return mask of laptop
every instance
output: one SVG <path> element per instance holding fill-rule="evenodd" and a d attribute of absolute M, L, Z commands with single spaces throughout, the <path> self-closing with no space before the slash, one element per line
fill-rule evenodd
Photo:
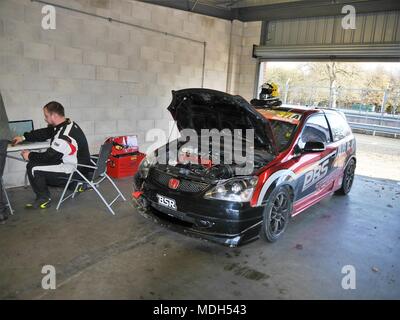
<path fill-rule="evenodd" d="M 17 121 L 9 121 L 9 126 L 11 131 L 12 137 L 19 136 L 23 136 L 24 133 L 27 132 L 34 130 L 33 120 L 19 120 Z"/>

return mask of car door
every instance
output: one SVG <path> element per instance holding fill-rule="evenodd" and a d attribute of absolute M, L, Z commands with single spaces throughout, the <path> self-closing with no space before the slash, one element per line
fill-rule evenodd
<path fill-rule="evenodd" d="M 306 121 L 297 143 L 297 150 L 301 150 L 295 165 L 292 170 L 297 174 L 296 185 L 295 199 L 298 209 L 309 205 L 322 197 L 333 189 L 333 180 L 331 176 L 332 168 L 337 151 L 337 147 L 332 144 L 332 138 L 327 121 L 323 113 L 319 113 L 311 116 Z M 324 150 L 312 152 L 305 152 L 304 148 L 307 142 L 322 142 L 325 146 Z"/>
<path fill-rule="evenodd" d="M 341 181 L 345 167 L 350 157 L 354 154 L 355 150 L 355 140 L 350 128 L 346 121 L 344 116 L 339 113 L 335 111 L 327 110 L 325 113 L 327 119 L 331 130 L 332 138 L 332 143 L 330 144 L 332 148 L 336 148 L 337 152 L 335 160 L 332 165 L 333 175 L 334 180 L 336 180 L 337 187 L 340 187 L 342 181 Z"/>

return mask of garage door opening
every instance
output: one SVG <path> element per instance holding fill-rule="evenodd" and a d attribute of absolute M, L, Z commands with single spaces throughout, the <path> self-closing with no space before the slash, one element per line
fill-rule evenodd
<path fill-rule="evenodd" d="M 258 89 L 264 82 L 274 82 L 278 85 L 280 97 L 284 105 L 292 106 L 327 107 L 337 108 L 344 112 L 353 131 L 356 135 L 358 160 L 356 174 L 363 176 L 400 181 L 399 159 L 400 151 L 400 144 L 398 139 L 390 139 L 400 137 L 400 63 L 328 62 L 280 62 L 262 62 L 260 66 L 260 79 Z"/>
<path fill-rule="evenodd" d="M 262 62 L 260 68 L 260 81 L 258 87 L 259 91 L 264 82 L 274 82 L 279 85 L 281 99 L 284 104 L 339 108 L 341 109 L 392 115 L 400 115 L 400 63 L 384 62 L 379 63 L 361 62 L 337 62 L 333 61 L 319 62 L 298 62 L 281 61 L 277 62 Z"/>

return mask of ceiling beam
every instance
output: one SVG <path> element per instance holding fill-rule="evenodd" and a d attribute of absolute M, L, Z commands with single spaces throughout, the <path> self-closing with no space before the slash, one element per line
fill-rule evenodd
<path fill-rule="evenodd" d="M 238 20 L 246 22 L 255 21 L 268 21 L 299 18 L 342 15 L 341 10 L 344 5 L 352 5 L 356 8 L 356 13 L 367 13 L 400 10 L 400 1 L 396 0 L 372 0 L 368 1 L 364 0 L 315 0 L 299 1 L 273 4 L 233 8 L 217 5 L 224 2 L 200 0 L 139 0 L 139 1 L 182 10 L 219 18 L 229 20 Z M 227 0 L 224 4 L 228 3 Z"/>
<path fill-rule="evenodd" d="M 181 0 L 139 0 L 139 1 L 171 8 L 187 11 L 190 11 L 196 13 L 228 20 L 232 20 L 232 13 L 230 9 L 222 7 L 210 5 L 201 1 L 191 0 L 185 0 L 187 1 Z"/>
<path fill-rule="evenodd" d="M 242 21 L 267 21 L 287 19 L 326 16 L 335 16 L 342 15 L 341 11 L 344 5 L 352 5 L 356 8 L 356 13 L 367 13 L 400 10 L 400 1 L 396 0 L 384 0 L 362 1 L 358 0 L 352 1 L 330 1 L 323 1 L 318 0 L 314 1 L 300 1 L 267 5 L 252 7 L 243 7 L 238 9 L 234 9 L 232 13 L 235 19 Z"/>

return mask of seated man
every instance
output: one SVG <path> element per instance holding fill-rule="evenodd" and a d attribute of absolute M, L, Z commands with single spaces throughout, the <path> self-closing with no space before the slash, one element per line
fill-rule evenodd
<path fill-rule="evenodd" d="M 55 186 L 64 186 L 70 174 L 77 164 L 90 165 L 90 155 L 87 140 L 84 133 L 76 123 L 65 117 L 64 107 L 59 103 L 54 101 L 45 105 L 43 108 L 45 120 L 48 124 L 47 128 L 40 129 L 25 133 L 24 135 L 13 139 L 13 144 L 18 144 L 25 140 L 31 142 L 40 142 L 50 139 L 50 147 L 44 153 L 35 152 L 31 152 L 27 150 L 22 151 L 21 155 L 28 162 L 27 167 L 28 177 L 33 190 L 36 195 L 36 201 L 26 204 L 26 208 L 39 209 L 44 209 L 50 206 L 51 200 L 48 185 Z"/>

